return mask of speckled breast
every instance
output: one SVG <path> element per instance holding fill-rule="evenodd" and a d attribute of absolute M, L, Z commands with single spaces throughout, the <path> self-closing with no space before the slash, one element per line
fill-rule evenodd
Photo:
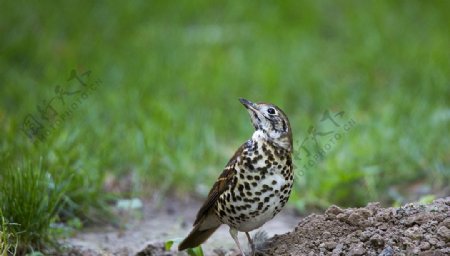
<path fill-rule="evenodd" d="M 271 219 L 282 209 L 288 200 L 293 183 L 293 179 L 292 160 L 290 152 L 270 144 L 264 141 L 254 141 L 250 140 L 235 163 L 234 170 L 235 174 L 232 181 L 229 186 L 220 196 L 215 207 L 215 211 L 221 222 L 235 228 L 240 231 L 247 232 L 258 228 Z"/>

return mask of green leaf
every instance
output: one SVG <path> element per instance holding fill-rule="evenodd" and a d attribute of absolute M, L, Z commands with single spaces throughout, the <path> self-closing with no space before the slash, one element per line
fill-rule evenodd
<path fill-rule="evenodd" d="M 174 243 L 174 242 L 173 240 L 169 240 L 165 242 L 164 246 L 166 251 L 170 251 L 171 248 Z"/>
<path fill-rule="evenodd" d="M 188 255 L 193 256 L 204 256 L 204 254 L 201 246 L 200 246 L 193 248 L 189 248 L 187 251 Z"/>

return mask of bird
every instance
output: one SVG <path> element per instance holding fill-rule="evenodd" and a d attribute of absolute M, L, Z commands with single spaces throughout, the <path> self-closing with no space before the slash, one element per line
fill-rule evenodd
<path fill-rule="evenodd" d="M 249 232 L 260 227 L 279 213 L 288 201 L 292 188 L 294 180 L 293 166 L 292 162 L 293 144 L 292 133 L 288 117 L 280 108 L 272 104 L 264 103 L 255 103 L 243 98 L 238 99 L 248 111 L 254 131 L 250 139 L 241 145 L 228 162 L 223 171 L 211 189 L 204 203 L 198 211 L 192 230 L 184 240 L 178 246 L 179 251 L 196 247 L 203 243 L 223 224 L 228 225 L 230 234 L 237 246 L 242 256 L 246 256 L 238 240 L 238 232 L 245 232 L 253 255 L 255 254 L 256 249 Z"/>

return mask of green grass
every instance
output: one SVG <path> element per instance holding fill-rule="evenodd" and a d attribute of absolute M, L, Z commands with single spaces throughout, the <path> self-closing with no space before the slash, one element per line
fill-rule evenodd
<path fill-rule="evenodd" d="M 111 194 L 103 192 L 103 180 L 107 175 L 131 176 L 131 188 L 121 196 L 149 196 L 156 190 L 205 194 L 234 150 L 249 137 L 252 131 L 246 111 L 236 99 L 240 97 L 278 104 L 289 115 L 294 133 L 297 173 L 296 190 L 290 201 L 300 207 L 323 207 L 333 204 L 357 206 L 376 199 L 391 202 L 399 200 L 390 192 L 394 190 L 406 197 L 410 184 L 419 184 L 437 193 L 450 182 L 450 64 L 449 1 L 399 1 L 302 1 L 245 3 L 237 1 L 212 4 L 207 1 L 149 2 L 80 2 L 75 5 L 45 1 L 38 4 L 11 1 L 3 4 L 0 19 L 0 68 L 3 72 L 0 78 L 0 167 L 2 171 L 19 168 L 24 161 L 37 169 L 70 176 L 64 195 L 64 206 L 57 213 L 60 219 L 80 218 L 84 221 L 100 219 Z M 74 68 L 80 73 L 91 70 L 89 85 L 102 80 L 77 106 L 73 113 L 56 127 L 45 140 L 33 143 L 21 130 L 25 116 L 32 114 L 48 128 L 67 110 L 67 106 L 56 100 L 56 119 L 42 120 L 36 106 L 55 97 L 55 85 L 66 86 L 68 91 L 88 90 L 74 80 L 66 81 Z M 344 136 L 326 151 L 326 156 L 301 172 L 301 168 L 311 159 L 299 143 L 311 136 L 307 131 L 313 125 L 317 130 L 334 132 L 318 139 L 323 147 L 336 132 Z M 327 121 L 320 121 L 325 110 L 333 112 L 345 111 L 339 122 L 355 121 L 355 126 L 346 133 Z M 67 105 L 77 101 L 80 94 L 64 96 Z M 310 152 L 318 148 L 309 139 L 306 145 Z M 11 214 L 3 208 L 3 216 L 11 223 Z M 14 197 L 22 197 L 20 190 Z"/>
<path fill-rule="evenodd" d="M 3 170 L 1 177 L 4 182 L 0 182 L 0 196 L 2 219 L 2 226 L 6 226 L 6 232 L 10 235 L 12 234 L 18 238 L 18 244 L 17 253 L 20 255 L 34 248 L 38 250 L 43 249 L 46 244 L 54 244 L 51 235 L 50 225 L 57 216 L 60 207 L 63 202 L 63 198 L 66 192 L 67 184 L 70 183 L 70 177 L 65 173 L 54 173 L 48 170 L 44 170 L 41 166 L 35 166 L 32 164 L 26 164 L 20 168 L 12 168 Z"/>
<path fill-rule="evenodd" d="M 11 255 L 15 255 L 17 251 L 18 240 L 17 235 L 11 227 L 11 226 L 15 225 L 14 223 L 10 223 L 6 221 L 0 208 L 0 255 L 3 256 Z"/>

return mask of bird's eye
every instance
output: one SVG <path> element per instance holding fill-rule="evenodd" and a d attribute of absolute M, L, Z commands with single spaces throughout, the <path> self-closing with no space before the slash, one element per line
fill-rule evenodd
<path fill-rule="evenodd" d="M 267 109 L 267 112 L 272 115 L 275 114 L 275 109 L 270 107 L 270 108 Z"/>

